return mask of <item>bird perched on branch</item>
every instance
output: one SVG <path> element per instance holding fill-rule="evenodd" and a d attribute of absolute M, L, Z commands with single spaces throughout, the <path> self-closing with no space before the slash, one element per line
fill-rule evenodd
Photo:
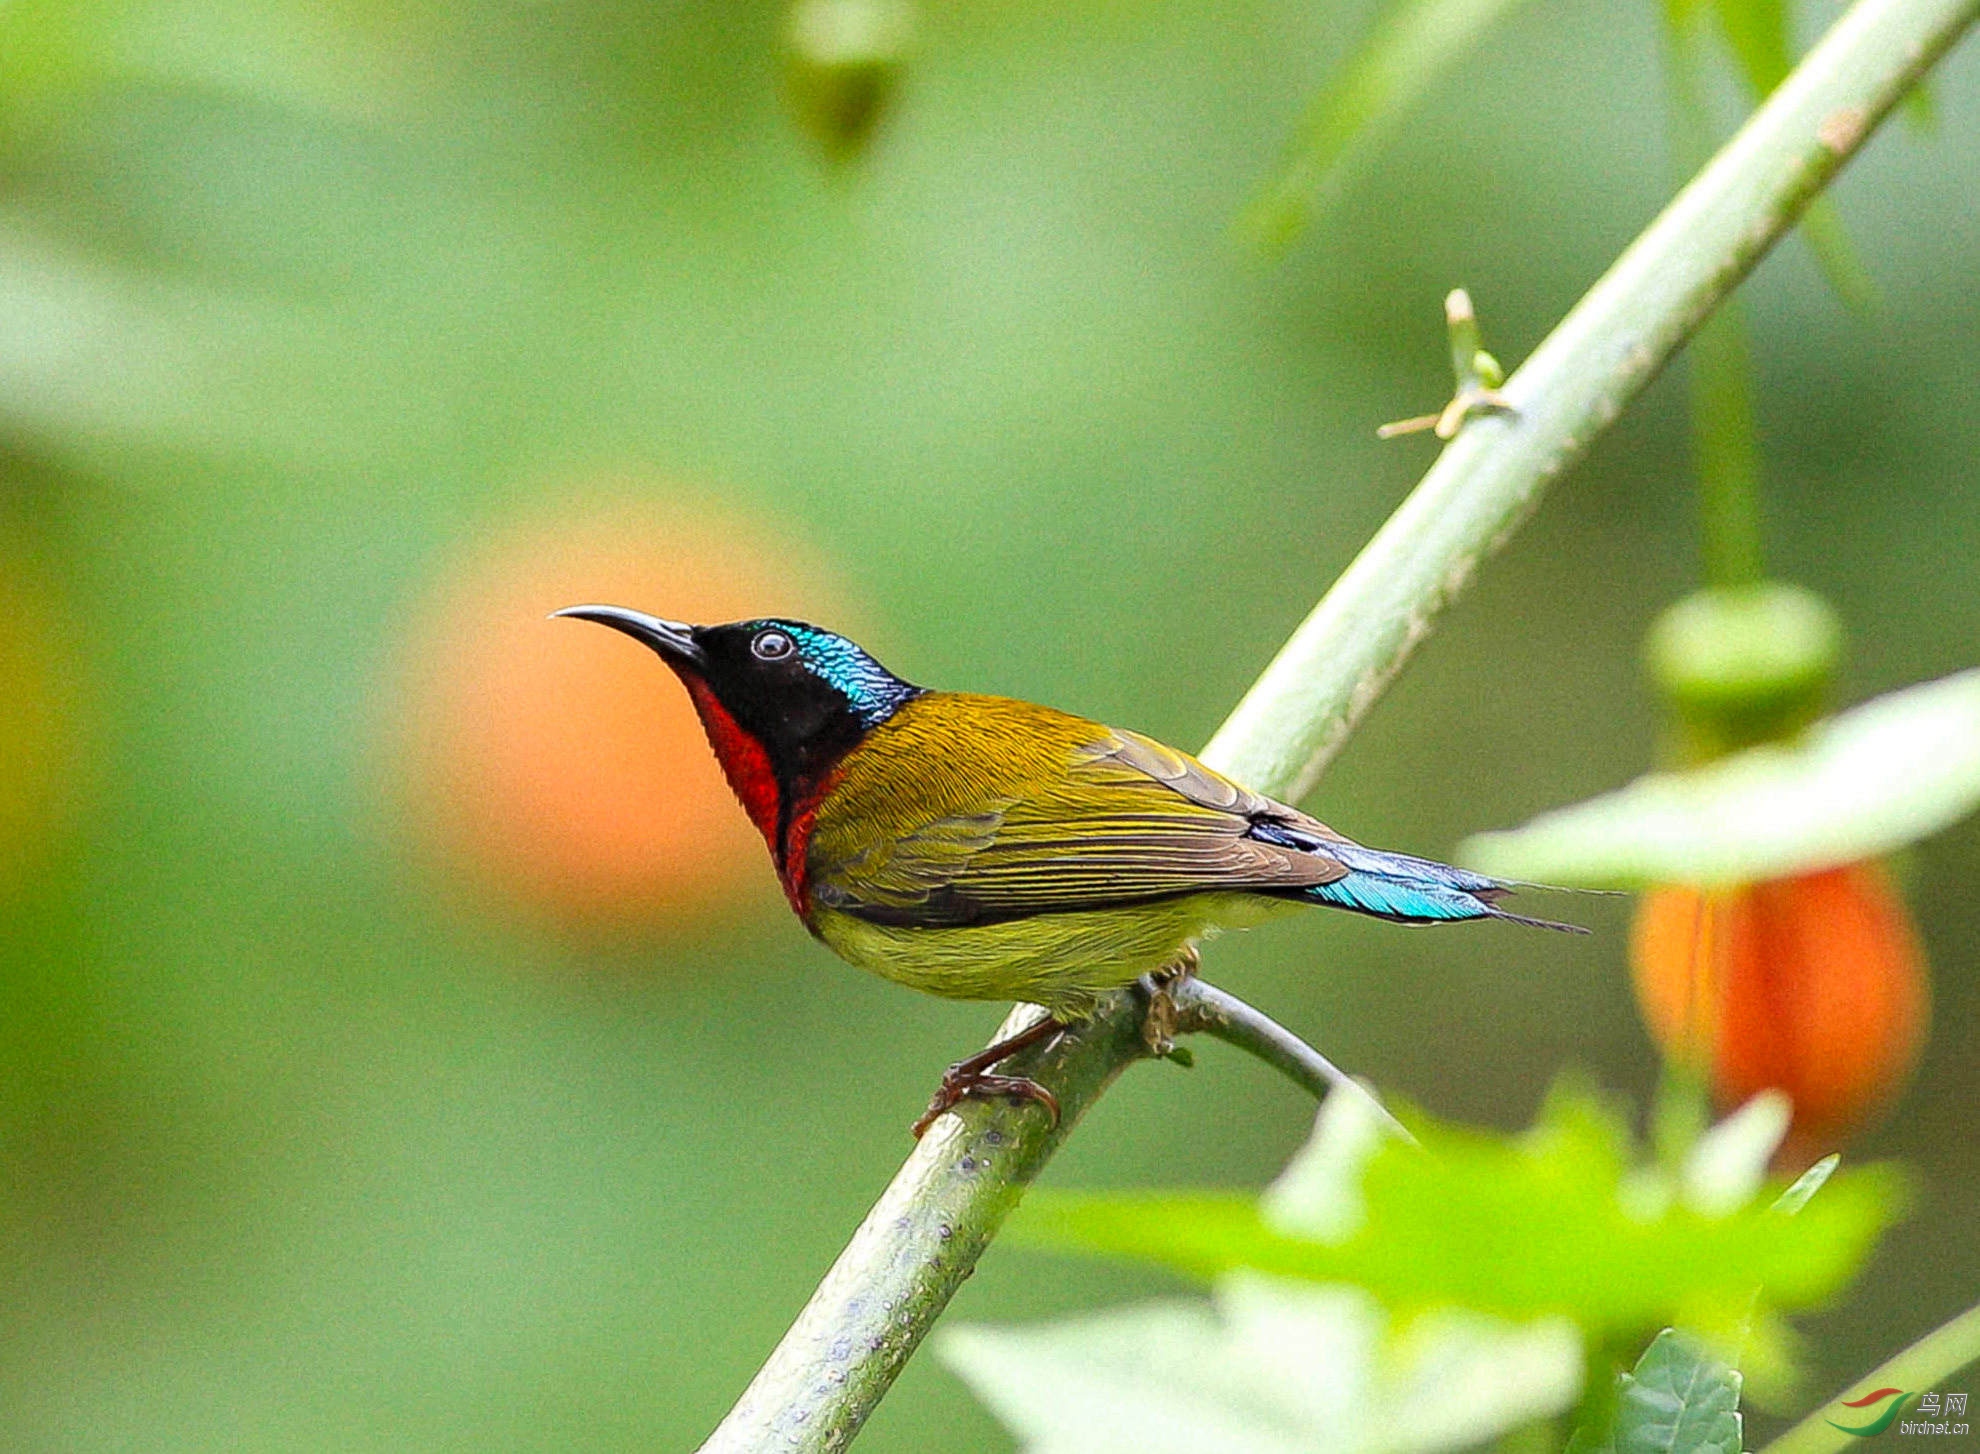
<path fill-rule="evenodd" d="M 915 1134 L 965 1096 L 1012 1095 L 1039 1100 L 1057 1117 L 1056 1100 L 1034 1081 L 990 1073 L 1013 1053 L 1094 1012 L 1101 995 L 1148 975 L 1191 973 L 1200 939 L 1318 903 L 1408 924 L 1491 918 L 1563 929 L 1498 907 L 1510 885 L 1434 861 L 1363 847 L 1295 809 L 1243 788 L 1185 753 L 1134 733 L 1019 700 L 924 689 L 895 676 L 851 640 L 801 621 L 770 619 L 695 627 L 612 605 L 577 605 L 555 613 L 614 628 L 655 651 L 686 686 L 729 784 L 766 841 L 790 905 L 813 934 L 851 964 L 916 989 L 951 998 L 1033 1001 L 1049 1017 L 951 1067 Z"/>

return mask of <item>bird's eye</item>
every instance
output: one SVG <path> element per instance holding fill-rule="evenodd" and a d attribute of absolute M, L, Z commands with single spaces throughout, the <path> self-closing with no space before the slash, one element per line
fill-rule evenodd
<path fill-rule="evenodd" d="M 766 661 L 777 661 L 789 656 L 794 651 L 794 643 L 789 635 L 779 630 L 767 630 L 758 634 L 752 641 L 752 652 L 758 659 Z"/>

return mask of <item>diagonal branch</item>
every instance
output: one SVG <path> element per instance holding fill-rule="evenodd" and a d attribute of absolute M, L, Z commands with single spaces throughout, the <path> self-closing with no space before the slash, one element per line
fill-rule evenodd
<path fill-rule="evenodd" d="M 1504 386 L 1514 410 L 1469 422 L 1280 652 L 1203 754 L 1213 765 L 1262 791 L 1296 799 L 1310 790 L 1321 770 L 1485 557 L 1505 541 L 1539 499 L 1731 291 L 1913 84 L 1980 14 L 1980 0 L 1859 0 L 1758 112 L 1593 287 Z M 1138 999 L 1122 992 L 1092 1022 L 1011 1066 L 1054 1087 L 1065 1114 L 1054 1129 L 1034 1109 L 976 1103 L 940 1120 L 920 1143 L 702 1454 L 837 1450 L 847 1445 L 978 1259 L 1020 1195 L 1100 1093 L 1143 1050 Z M 1023 1027 L 1038 1010 L 1020 1005 L 999 1034 Z"/>
<path fill-rule="evenodd" d="M 1971 1307 L 1863 1377 L 1847 1392 L 1861 1394 L 1879 1388 L 1895 1387 L 1909 1393 L 1937 1388 L 1950 1376 L 1980 1360 L 1980 1305 Z M 1842 1411 L 1846 1420 L 1860 1424 L 1869 1420 L 1839 1409 L 1831 1401 L 1764 1447 L 1760 1454 L 1829 1454 L 1855 1445 L 1860 1437 L 1828 1417 Z"/>

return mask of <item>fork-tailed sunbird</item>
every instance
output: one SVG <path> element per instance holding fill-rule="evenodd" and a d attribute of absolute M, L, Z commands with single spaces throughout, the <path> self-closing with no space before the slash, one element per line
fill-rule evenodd
<path fill-rule="evenodd" d="M 853 641 L 808 623 L 773 618 L 697 627 L 614 606 L 579 605 L 554 613 L 604 624 L 653 649 L 685 685 L 728 782 L 767 844 L 790 904 L 810 932 L 851 964 L 922 991 L 953 998 L 1033 1001 L 1049 1016 L 951 1068 L 916 1133 L 966 1095 L 1014 1094 L 1057 1105 L 1034 1081 L 988 1073 L 1006 1057 L 1093 1012 L 1104 993 L 1150 975 L 1191 971 L 1200 939 L 1315 903 L 1409 924 L 1490 918 L 1565 929 L 1498 908 L 1511 885 L 1435 861 L 1361 846 L 1298 810 L 1246 789 L 1184 753 L 1142 735 L 1015 699 L 922 688 L 893 675 Z"/>

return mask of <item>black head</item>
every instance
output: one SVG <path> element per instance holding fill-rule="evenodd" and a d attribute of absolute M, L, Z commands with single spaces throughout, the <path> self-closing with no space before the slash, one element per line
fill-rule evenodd
<path fill-rule="evenodd" d="M 805 622 L 770 618 L 710 626 L 692 626 L 613 606 L 584 605 L 553 613 L 596 622 L 633 637 L 657 652 L 689 687 L 718 756 L 735 779 L 737 745 L 727 741 L 731 724 L 760 747 L 784 789 L 810 782 L 922 690 L 894 676 L 851 640 Z M 711 714 L 709 696 L 722 712 Z"/>

